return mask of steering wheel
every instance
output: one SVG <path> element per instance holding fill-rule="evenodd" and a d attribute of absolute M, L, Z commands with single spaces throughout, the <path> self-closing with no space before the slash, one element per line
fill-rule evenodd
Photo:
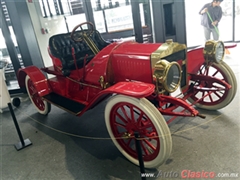
<path fill-rule="evenodd" d="M 93 33 L 94 29 L 94 25 L 90 22 L 85 22 L 80 24 L 76 26 L 75 26 L 71 33 L 71 39 L 76 42 L 79 42 L 83 40 L 85 38 L 83 38 L 84 36 L 87 37 L 91 36 Z M 89 25 L 90 25 L 90 29 L 89 30 L 89 26 L 88 27 L 88 29 L 83 29 L 82 26 L 84 25 Z M 81 31 L 80 31 L 76 34 L 75 35 L 76 30 L 80 27 Z"/>

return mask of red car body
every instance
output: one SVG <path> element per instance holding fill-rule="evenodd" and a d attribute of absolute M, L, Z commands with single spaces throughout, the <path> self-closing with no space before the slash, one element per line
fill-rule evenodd
<path fill-rule="evenodd" d="M 236 79 L 230 68 L 223 62 L 218 63 L 211 60 L 206 60 L 206 47 L 200 47 L 190 51 L 183 45 L 169 41 L 165 43 L 154 43 L 142 44 L 131 41 L 125 42 L 117 42 L 109 43 L 103 40 L 98 32 L 94 30 L 94 34 L 75 33 L 82 38 L 80 43 L 73 40 L 75 29 L 72 34 L 66 34 L 56 35 L 50 38 L 48 50 L 53 62 L 53 66 L 40 69 L 34 66 L 27 67 L 19 70 L 18 77 L 19 83 L 21 87 L 26 87 L 31 100 L 41 114 L 45 114 L 49 113 L 49 103 L 64 109 L 69 112 L 79 116 L 105 99 L 113 95 L 113 100 L 108 103 L 105 114 L 106 122 L 110 135 L 118 149 L 133 163 L 138 164 L 136 150 L 130 147 L 133 142 L 131 140 L 135 131 L 139 132 L 142 138 L 146 137 L 154 139 L 155 143 L 151 144 L 152 141 L 145 140 L 142 144 L 142 148 L 145 166 L 150 168 L 159 166 L 167 159 L 171 152 L 171 137 L 164 138 L 159 136 L 170 133 L 165 124 L 172 122 L 176 116 L 198 116 L 203 117 L 193 105 L 202 108 L 215 110 L 224 107 L 231 102 L 235 95 L 236 91 Z M 170 115 L 174 117 L 166 122 L 161 120 L 162 115 Z M 178 96 L 170 96 L 179 87 L 182 93 Z M 55 77 L 47 79 L 41 70 L 46 73 L 54 75 Z M 138 118 L 134 124 L 130 119 L 134 119 L 135 113 Z M 164 59 L 164 61 L 158 66 L 155 64 Z M 63 60 L 63 54 L 67 56 L 68 60 Z M 119 140 L 120 137 L 130 139 L 128 140 Z M 172 72 L 174 77 L 169 77 Z M 205 101 L 206 97 L 211 100 Z M 159 77 L 157 73 L 164 76 Z M 80 51 L 79 48 L 85 46 Z M 214 71 L 211 75 L 209 71 Z M 220 79 L 217 74 L 221 75 Z M 214 99 L 211 94 L 215 95 Z M 128 106 L 128 110 L 124 109 Z M 126 130 L 118 130 L 122 128 Z"/>

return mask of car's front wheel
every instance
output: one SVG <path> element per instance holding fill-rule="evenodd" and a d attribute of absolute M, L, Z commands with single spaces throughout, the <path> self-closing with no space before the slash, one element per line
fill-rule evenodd
<path fill-rule="evenodd" d="M 165 162 L 169 157 L 171 153 L 172 147 L 172 140 L 170 131 L 167 125 L 165 120 L 158 110 L 147 99 L 143 98 L 139 99 L 125 96 L 121 95 L 116 95 L 109 100 L 106 106 L 105 111 L 105 120 L 108 132 L 114 143 L 121 153 L 129 160 L 134 164 L 139 165 L 138 156 L 136 149 L 135 139 L 133 138 L 136 131 L 139 134 L 142 153 L 143 157 L 144 165 L 147 168 L 155 168 L 159 166 Z"/>
<path fill-rule="evenodd" d="M 39 95 L 36 88 L 35 87 L 34 83 L 33 82 L 28 75 L 27 75 L 25 79 L 25 83 L 26 89 L 28 93 L 30 99 L 32 103 L 38 111 L 39 113 L 43 115 L 46 115 L 50 112 L 51 108 L 51 104 L 44 100 Z"/>
<path fill-rule="evenodd" d="M 233 72 L 229 66 L 225 63 L 223 62 L 220 64 L 214 64 L 207 69 L 203 66 L 202 65 L 201 70 L 199 70 L 198 74 L 202 74 L 206 76 L 210 76 L 215 77 L 224 81 L 231 85 L 231 88 L 229 89 L 216 82 L 217 83 L 209 83 L 208 81 L 192 82 L 190 83 L 196 84 L 193 86 L 197 87 L 198 86 L 202 88 L 206 88 L 206 90 L 202 91 L 198 91 L 196 90 L 194 94 L 189 97 L 188 99 L 191 103 L 198 102 L 194 104 L 196 106 L 203 109 L 211 110 L 215 110 L 220 109 L 226 106 L 232 101 L 236 94 L 237 88 L 237 83 L 236 78 Z M 214 89 L 214 88 L 219 90 L 211 90 Z"/>

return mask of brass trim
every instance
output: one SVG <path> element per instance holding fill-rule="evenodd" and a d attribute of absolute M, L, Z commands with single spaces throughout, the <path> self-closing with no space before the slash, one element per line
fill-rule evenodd
<path fill-rule="evenodd" d="M 225 53 L 225 47 L 223 42 L 222 41 L 218 41 L 210 40 L 206 42 L 205 45 L 203 52 L 205 61 L 208 63 L 210 60 L 210 62 L 221 63 L 223 60 Z M 216 57 L 217 45 L 220 43 L 222 45 L 223 49 L 223 55 L 220 61 L 217 61 Z"/>
<path fill-rule="evenodd" d="M 84 40 L 96 56 L 96 53 L 97 55 L 99 51 L 100 51 L 96 45 L 91 38 L 90 38 L 85 34 L 83 34 L 83 38 Z"/>
<path fill-rule="evenodd" d="M 176 91 L 179 86 L 181 82 L 182 74 L 180 65 L 176 62 L 171 62 L 171 63 L 166 60 L 159 60 L 156 64 L 154 68 L 153 78 L 156 84 L 157 91 L 158 93 L 164 89 L 165 90 L 168 92 L 172 93 L 172 92 Z M 167 84 L 167 79 L 170 68 L 174 65 L 176 65 L 178 67 L 179 73 L 179 79 L 177 83 L 174 87 L 173 89 L 170 89 Z"/>
<path fill-rule="evenodd" d="M 161 44 L 157 50 L 151 54 L 151 66 L 153 71 L 155 68 L 155 66 L 159 60 L 163 59 L 168 56 L 174 53 L 178 52 L 182 50 L 185 50 L 185 52 L 187 48 L 185 44 L 180 44 L 176 42 L 172 42 L 174 41 L 171 39 L 167 39 L 165 43 Z M 179 65 L 180 69 L 180 75 L 181 77 L 179 81 L 179 85 L 178 86 L 180 85 L 182 76 L 182 69 L 180 65 L 176 62 Z M 182 59 L 182 65 L 188 64 L 187 63 L 187 57 L 186 59 Z M 159 90 L 159 86 L 157 83 L 156 86 L 158 93 L 162 93 Z M 185 79 L 187 83 L 187 66 L 186 68 L 186 79 Z M 185 88 L 187 86 L 186 84 Z M 154 80 L 154 75 L 153 78 Z M 180 87 L 183 88 L 185 87 Z"/>
<path fill-rule="evenodd" d="M 151 54 L 151 65 L 153 69 L 155 65 L 160 59 L 164 59 L 163 58 L 172 54 L 180 51 L 186 49 L 186 45 L 185 44 L 181 44 L 174 42 L 171 40 L 167 40 L 166 43 L 164 43 L 160 46 L 159 47 L 156 51 Z"/>
<path fill-rule="evenodd" d="M 184 60 L 182 60 L 182 65 L 185 65 L 186 63 L 186 59 Z"/>
<path fill-rule="evenodd" d="M 106 89 L 106 88 L 110 87 L 110 85 L 107 81 L 106 83 L 103 76 L 100 76 L 99 80 L 100 86 L 101 84 L 102 89 Z"/>

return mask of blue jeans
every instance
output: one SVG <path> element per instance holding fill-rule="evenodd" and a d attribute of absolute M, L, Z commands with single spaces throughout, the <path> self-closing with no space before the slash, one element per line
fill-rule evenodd
<path fill-rule="evenodd" d="M 215 28 L 210 28 L 204 27 L 203 26 L 204 30 L 205 41 L 212 39 L 210 37 L 212 32 L 213 39 L 216 41 L 219 39 L 219 35 Z"/>

